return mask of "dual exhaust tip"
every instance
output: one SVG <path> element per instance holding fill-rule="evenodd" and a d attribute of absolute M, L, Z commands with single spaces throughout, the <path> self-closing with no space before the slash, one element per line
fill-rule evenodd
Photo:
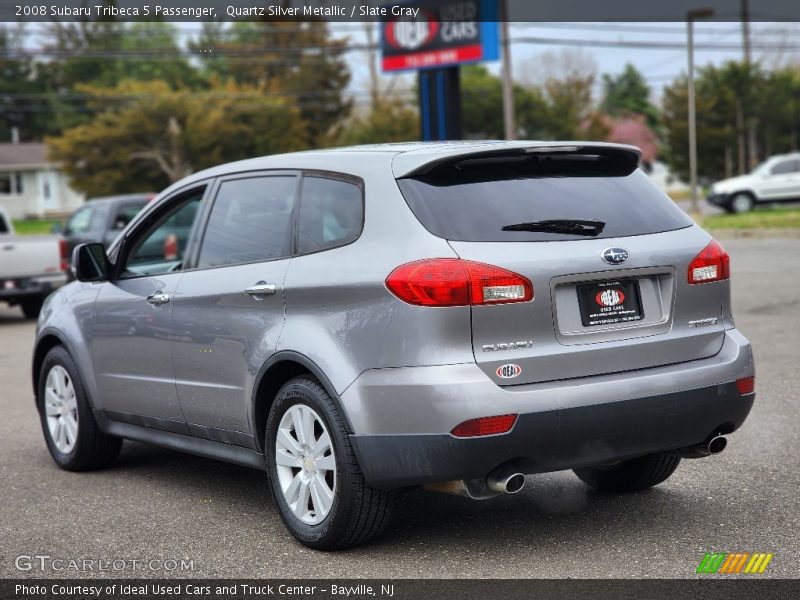
<path fill-rule="evenodd" d="M 430 483 L 423 485 L 424 490 L 450 494 L 470 498 L 474 500 L 481 500 L 495 497 L 500 494 L 515 494 L 522 490 L 525 484 L 525 475 L 507 466 L 501 466 L 494 470 L 484 479 L 458 480 Z"/>
<path fill-rule="evenodd" d="M 501 466 L 494 470 L 483 480 L 460 480 L 432 483 L 422 486 L 427 490 L 467 497 L 474 499 L 485 499 L 501 494 L 514 494 L 519 492 L 525 487 L 525 475 L 507 466 Z M 727 439 L 721 435 L 715 435 L 703 443 L 677 450 L 675 454 L 687 458 L 699 458 L 721 453 L 727 447 Z"/>
<path fill-rule="evenodd" d="M 696 445 L 678 449 L 672 453 L 683 458 L 702 458 L 721 453 L 727 447 L 727 439 L 721 435 L 714 435 L 705 441 Z"/>
<path fill-rule="evenodd" d="M 499 469 L 492 472 L 486 479 L 486 485 L 492 491 L 502 494 L 515 494 L 522 490 L 525 484 L 525 477 L 522 473 Z"/>

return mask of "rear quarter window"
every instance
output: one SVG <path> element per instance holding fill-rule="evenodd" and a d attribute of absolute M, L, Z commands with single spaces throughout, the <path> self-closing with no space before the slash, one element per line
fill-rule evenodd
<path fill-rule="evenodd" d="M 674 230 L 690 226 L 694 222 L 668 196 L 658 189 L 640 169 L 620 164 L 600 156 L 532 156 L 491 159 L 465 160 L 424 175 L 398 180 L 398 185 L 410 208 L 423 225 L 434 235 L 454 241 L 552 241 L 586 239 L 572 234 L 553 231 L 516 231 L 503 228 L 526 223 L 548 221 L 588 221 L 603 224 L 587 239 L 635 236 Z"/>
<path fill-rule="evenodd" d="M 363 226 L 363 203 L 361 187 L 352 182 L 316 176 L 304 176 L 303 181 L 299 212 L 297 245 L 299 254 L 308 254 L 349 244 L 359 237 Z"/>

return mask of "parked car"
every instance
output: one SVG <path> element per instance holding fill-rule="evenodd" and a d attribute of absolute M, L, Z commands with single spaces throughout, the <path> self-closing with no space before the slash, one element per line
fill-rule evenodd
<path fill-rule="evenodd" d="M 37 317 L 45 297 L 67 281 L 65 271 L 69 268 L 65 244 L 60 238 L 53 236 L 21 236 L 15 234 L 12 221 L 0 206 L 0 300 L 12 306 L 19 305 L 26 317 L 31 318 Z"/>
<path fill-rule="evenodd" d="M 643 490 L 667 480 L 683 457 L 704 457 L 719 452 L 748 415 L 754 400 L 754 364 L 749 342 L 736 328 L 731 314 L 728 253 L 638 170 L 639 150 L 629 146 L 595 143 L 467 142 L 459 143 L 382 145 L 280 155 L 238 162 L 197 173 L 173 185 L 138 215 L 107 253 L 101 244 L 79 245 L 73 258 L 77 279 L 47 301 L 37 335 L 33 365 L 36 400 L 46 443 L 57 465 L 77 472 L 112 464 L 125 437 L 265 470 L 279 514 L 294 537 L 314 549 L 342 548 L 367 541 L 385 530 L 397 489 L 418 486 L 480 499 L 521 490 L 526 475 L 571 468 L 589 487 L 616 492 Z M 168 237 L 173 221 L 192 222 L 190 236 L 169 254 L 151 254 L 148 241 Z"/>
<path fill-rule="evenodd" d="M 711 186 L 711 193 L 708 198 L 709 203 L 724 208 L 727 212 L 738 213 L 747 212 L 760 203 L 768 203 L 788 201 L 800 201 L 800 153 L 773 156 L 748 174 L 719 181 Z"/>
<path fill-rule="evenodd" d="M 75 246 L 83 243 L 100 242 L 106 247 L 110 245 L 127 225 L 146 204 L 154 198 L 155 193 L 122 195 L 91 199 L 71 215 L 64 226 L 62 233 L 67 243 L 67 250 L 71 253 Z"/>

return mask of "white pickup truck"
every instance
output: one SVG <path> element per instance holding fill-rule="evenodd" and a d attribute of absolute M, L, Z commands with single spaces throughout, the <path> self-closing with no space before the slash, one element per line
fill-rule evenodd
<path fill-rule="evenodd" d="M 0 300 L 13 306 L 18 304 L 27 318 L 37 318 L 44 300 L 52 291 L 66 282 L 68 266 L 67 249 L 63 240 L 54 236 L 23 236 L 15 235 L 12 223 L 5 211 L 0 207 Z"/>

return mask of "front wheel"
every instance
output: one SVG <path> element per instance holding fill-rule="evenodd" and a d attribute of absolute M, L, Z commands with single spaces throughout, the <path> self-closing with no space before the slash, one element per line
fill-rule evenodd
<path fill-rule="evenodd" d="M 740 192 L 733 195 L 733 196 L 729 201 L 728 206 L 729 212 L 737 214 L 749 212 L 753 208 L 754 202 L 753 197 L 748 193 L 744 192 Z"/>
<path fill-rule="evenodd" d="M 323 387 L 314 378 L 303 376 L 292 379 L 280 389 L 270 411 L 266 428 L 265 456 L 272 495 L 284 523 L 297 540 L 309 547 L 321 550 L 339 549 L 363 544 L 380 535 L 389 522 L 394 495 L 391 491 L 373 489 L 366 484 L 352 448 L 341 413 Z"/>
<path fill-rule="evenodd" d="M 63 346 L 57 346 L 48 352 L 43 362 L 38 381 L 38 407 L 41 424 L 47 446 L 54 461 L 63 469 L 73 471 L 84 471 L 108 466 L 115 461 L 122 445 L 122 439 L 105 435 L 98 427 L 74 362 Z"/>
<path fill-rule="evenodd" d="M 612 465 L 586 468 L 574 470 L 575 474 L 585 483 L 595 489 L 608 492 L 628 492 L 641 491 L 661 483 L 671 476 L 680 462 L 680 457 L 667 454 L 652 454 L 625 461 Z"/>

